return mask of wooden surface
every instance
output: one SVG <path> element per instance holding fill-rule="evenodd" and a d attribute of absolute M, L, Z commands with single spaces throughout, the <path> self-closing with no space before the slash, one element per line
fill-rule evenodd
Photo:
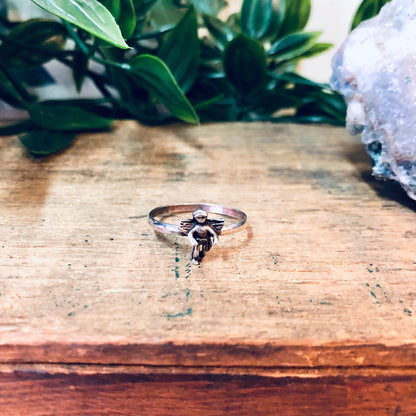
<path fill-rule="evenodd" d="M 414 415 L 416 411 L 415 397 L 416 389 L 415 378 L 407 375 L 381 376 L 315 376 L 275 374 L 271 376 L 214 373 L 214 374 L 201 373 L 197 374 L 154 371 L 150 373 L 134 371 L 130 368 L 100 370 L 75 367 L 54 369 L 44 367 L 30 372 L 25 368 L 20 368 L 0 374 L 0 399 L 2 416 L 30 415 L 35 416 L 54 416 L 58 415 L 83 416 L 121 415 L 194 416 L 206 415 L 219 416 L 263 415 L 304 416 L 347 416 L 352 415 L 397 416 Z"/>
<path fill-rule="evenodd" d="M 416 414 L 416 315 L 415 204 L 395 184 L 378 182 L 371 177 L 371 165 L 360 142 L 340 127 L 258 124 L 217 124 L 198 126 L 142 127 L 133 122 L 118 122 L 111 133 L 82 134 L 68 151 L 40 160 L 27 155 L 15 137 L 0 139 L 0 398 L 5 414 L 16 415 L 20 395 L 35 400 L 40 393 L 70 395 L 70 385 L 81 395 L 129 381 L 130 396 L 143 401 L 148 388 L 165 385 L 175 398 L 186 385 L 201 410 L 220 414 L 269 414 L 257 404 L 240 400 L 252 380 L 253 398 L 263 390 L 270 409 L 283 405 L 281 394 L 293 394 L 282 415 L 306 414 L 301 406 L 294 410 L 297 402 L 310 396 L 310 414 L 321 414 L 324 395 L 341 409 L 327 414 L 356 414 L 374 411 L 373 392 L 385 392 L 385 403 L 379 403 L 379 414 Z M 155 206 L 200 201 L 235 207 L 247 212 L 249 225 L 242 233 L 224 236 L 199 267 L 190 264 L 190 249 L 185 238 L 155 234 L 147 222 L 147 214 Z M 236 394 L 226 410 L 224 399 L 231 388 Z M 90 414 L 129 414 L 127 408 L 122 413 L 92 410 Z M 173 414 L 160 403 L 159 414 Z M 203 401 L 211 394 L 214 405 L 210 406 Z M 352 406 L 343 412 L 343 400 Z M 55 414 L 44 409 L 35 414 Z M 243 402 L 248 406 L 245 413 L 240 408 Z M 192 414 L 192 407 L 180 414 Z M 154 414 L 147 408 L 143 414 Z"/>

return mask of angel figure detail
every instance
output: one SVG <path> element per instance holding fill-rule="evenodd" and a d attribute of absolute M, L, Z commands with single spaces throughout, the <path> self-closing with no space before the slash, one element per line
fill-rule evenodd
<path fill-rule="evenodd" d="M 204 257 L 206 252 L 210 250 L 212 246 L 218 243 L 218 235 L 220 234 L 224 224 L 224 219 L 208 219 L 205 210 L 199 209 L 193 212 L 193 218 L 189 220 L 184 220 L 180 222 L 180 229 L 188 238 L 193 247 L 191 257 L 192 262 L 195 264 L 199 264 Z"/>

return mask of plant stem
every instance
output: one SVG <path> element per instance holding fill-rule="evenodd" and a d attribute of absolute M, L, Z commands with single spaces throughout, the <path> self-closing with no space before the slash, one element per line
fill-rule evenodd
<path fill-rule="evenodd" d="M 99 57 L 93 54 L 90 50 L 88 46 L 78 35 L 74 30 L 70 23 L 63 20 L 63 24 L 64 24 L 68 32 L 76 44 L 84 54 L 85 54 L 92 60 L 105 66 L 110 66 L 126 70 L 130 68 L 128 64 L 111 61 Z"/>

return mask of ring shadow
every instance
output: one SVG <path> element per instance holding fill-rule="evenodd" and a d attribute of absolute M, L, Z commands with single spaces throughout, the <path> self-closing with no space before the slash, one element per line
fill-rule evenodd
<path fill-rule="evenodd" d="M 156 238 L 164 244 L 167 245 L 174 245 L 174 239 L 176 240 L 178 236 L 177 235 L 165 234 L 159 231 L 155 231 Z M 253 230 L 250 224 L 246 224 L 248 225 L 240 232 L 245 233 L 245 237 L 242 244 L 239 248 L 243 248 L 248 246 L 254 235 Z M 223 259 L 227 259 L 230 255 L 230 253 L 235 247 L 229 247 L 225 250 L 221 250 L 221 233 L 220 235 L 219 250 L 215 250 Z M 189 252 L 191 248 L 189 243 L 184 239 L 182 239 L 183 243 L 178 244 L 184 248 L 185 246 L 189 247 Z M 230 238 L 230 235 L 226 235 L 225 238 Z M 238 238 L 241 239 L 241 237 Z"/>

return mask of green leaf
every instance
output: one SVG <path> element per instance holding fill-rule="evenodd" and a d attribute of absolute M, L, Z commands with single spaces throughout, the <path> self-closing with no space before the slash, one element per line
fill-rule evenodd
<path fill-rule="evenodd" d="M 197 19 L 194 7 L 191 6 L 172 32 L 168 36 L 166 40 L 159 51 L 158 56 L 166 63 L 182 90 L 186 93 L 194 83 L 198 71 L 200 50 L 199 44 Z"/>
<path fill-rule="evenodd" d="M 75 85 L 77 91 L 80 92 L 88 70 L 88 64 L 89 60 L 87 55 L 85 55 L 81 50 L 75 50 L 74 53 L 73 58 L 72 75 Z"/>
<path fill-rule="evenodd" d="M 321 32 L 297 32 L 288 35 L 279 40 L 272 45 L 268 51 L 268 55 L 272 56 L 276 58 L 280 61 L 288 60 L 296 58 L 302 55 L 309 50 L 316 44 L 316 40 L 321 34 Z"/>
<path fill-rule="evenodd" d="M 286 5 L 288 0 L 279 0 L 278 4 L 278 8 L 277 11 L 274 11 L 275 18 L 276 20 L 277 26 L 280 30 L 280 27 L 284 19 L 286 12 L 287 5 L 286 7 Z"/>
<path fill-rule="evenodd" d="M 136 14 L 134 6 L 132 0 L 121 0 L 121 11 L 119 17 L 117 21 L 120 27 L 122 34 L 125 39 L 129 39 L 133 34 L 135 30 L 136 26 Z"/>
<path fill-rule="evenodd" d="M 214 39 L 215 44 L 220 50 L 224 50 L 230 41 L 235 37 L 235 33 L 230 26 L 219 19 L 215 17 L 207 15 L 203 15 L 203 20 L 206 27 Z"/>
<path fill-rule="evenodd" d="M 311 10 L 311 0 L 286 0 L 285 3 L 285 13 L 280 29 L 280 36 L 282 36 L 293 32 L 302 30 L 306 25 L 309 19 Z"/>
<path fill-rule="evenodd" d="M 187 122 L 194 123 L 198 123 L 199 119 L 194 109 L 180 88 L 168 67 L 160 58 L 150 55 L 145 54 L 134 57 L 130 62 L 131 70 L 137 82 L 159 101 L 176 117 Z"/>
<path fill-rule="evenodd" d="M 64 101 L 45 101 L 43 102 L 29 105 L 27 108 L 33 122 L 38 126 L 43 129 L 58 131 L 79 130 L 92 130 L 108 128 L 112 123 L 111 119 L 97 115 L 83 109 L 79 106 L 69 104 Z"/>
<path fill-rule="evenodd" d="M 225 52 L 224 59 L 224 67 L 227 78 L 234 87 L 238 91 L 244 96 L 252 94 L 263 88 L 267 80 L 267 65 L 263 47 L 256 41 L 247 37 L 246 35 L 240 34 L 234 40 L 230 42 Z"/>
<path fill-rule="evenodd" d="M 358 9 L 353 19 L 351 30 L 358 26 L 358 24 L 365 20 L 369 19 L 377 15 L 380 11 L 383 6 L 391 0 L 363 0 Z"/>
<path fill-rule="evenodd" d="M 329 43 L 317 43 L 312 46 L 312 47 L 302 54 L 302 58 L 309 58 L 318 55 L 327 51 L 333 47 L 333 44 Z"/>
<path fill-rule="evenodd" d="M 43 130 L 35 130 L 26 134 L 20 138 L 21 143 L 25 146 L 28 152 L 36 156 L 45 156 L 54 153 L 67 147 L 72 143 L 75 138 L 75 134 L 70 132 L 53 131 Z"/>
<path fill-rule="evenodd" d="M 25 108 L 25 101 L 20 93 L 3 72 L 0 67 L 0 99 L 12 106 L 18 108 Z"/>
<path fill-rule="evenodd" d="M 278 36 L 281 24 L 284 16 L 285 4 L 285 0 L 280 0 L 278 9 L 272 3 L 272 9 L 270 21 L 269 25 L 267 30 L 262 37 L 263 40 L 274 41 Z"/>
<path fill-rule="evenodd" d="M 121 11 L 121 0 L 99 0 L 102 5 L 107 8 L 116 20 L 119 18 Z"/>
<path fill-rule="evenodd" d="M 0 128 L 0 136 L 8 136 L 13 135 L 20 134 L 27 131 L 32 129 L 33 125 L 33 124 L 30 119 L 26 119 L 28 120 L 22 120 L 15 123 L 10 124 L 6 125 L 2 125 Z"/>
<path fill-rule="evenodd" d="M 18 80 L 24 84 L 29 87 L 37 87 L 50 86 L 55 84 L 55 80 L 50 74 L 45 67 L 41 66 L 35 68 L 19 69 L 14 69 L 13 72 L 17 80 Z"/>
<path fill-rule="evenodd" d="M 260 39 L 266 34 L 272 19 L 273 13 L 272 0 L 244 0 L 242 5 L 240 22 L 243 33 L 253 38 Z"/>
<path fill-rule="evenodd" d="M 47 11 L 85 30 L 95 36 L 108 42 L 113 45 L 124 49 L 129 48 L 124 40 L 119 27 L 109 10 L 96 0 L 31 0 L 36 4 Z"/>
<path fill-rule="evenodd" d="M 10 43 L 4 42 L 0 45 L 0 58 L 4 64 L 11 68 L 22 69 L 32 68 L 42 65 L 53 58 L 57 51 L 63 50 L 65 43 L 67 34 L 64 26 L 58 22 L 45 19 L 31 19 L 17 25 L 9 32 L 8 36 L 11 41 Z M 27 47 L 17 47 L 13 41 L 26 46 Z"/>

